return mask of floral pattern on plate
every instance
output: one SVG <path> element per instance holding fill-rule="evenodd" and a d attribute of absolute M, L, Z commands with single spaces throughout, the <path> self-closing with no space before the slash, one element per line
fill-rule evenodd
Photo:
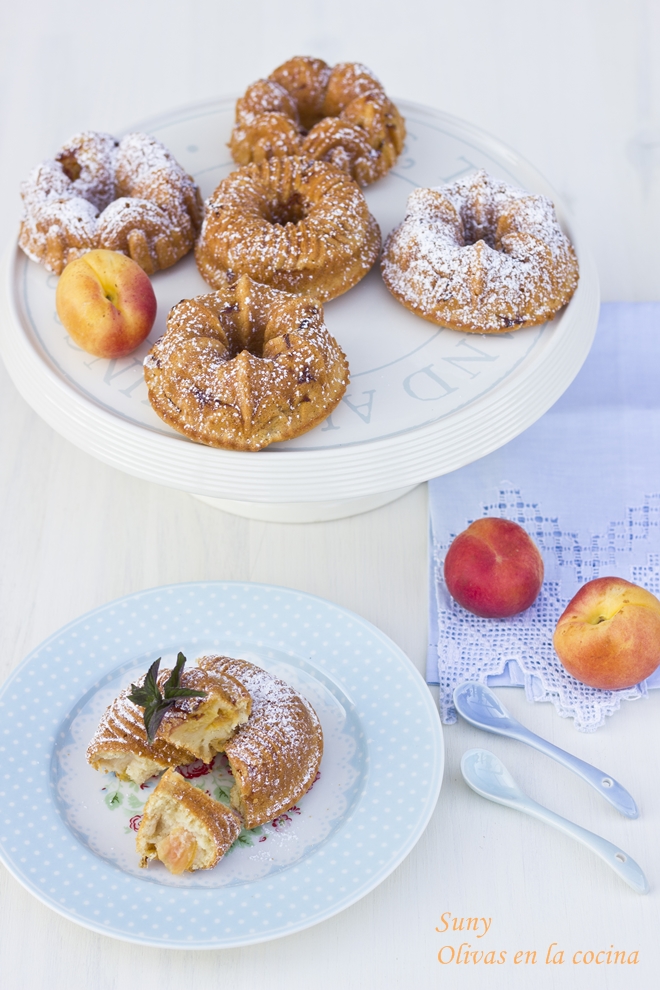
<path fill-rule="evenodd" d="M 210 581 L 154 588 L 111 602 L 56 631 L 15 669 L 0 690 L 0 859 L 29 892 L 65 917 L 98 933 L 144 945 L 202 949 L 242 946 L 273 939 L 310 927 L 355 903 L 385 879 L 412 849 L 429 821 L 439 795 L 444 763 L 442 733 L 436 705 L 423 679 L 397 645 L 363 618 L 321 598 L 284 588 L 247 583 Z M 258 662 L 309 698 L 321 720 L 326 738 L 320 778 L 291 814 L 263 828 L 266 841 L 236 848 L 213 869 L 182 878 L 171 877 L 160 863 L 139 870 L 130 820 L 141 812 L 129 804 L 130 788 L 120 802 L 109 793 L 115 777 L 98 774 L 86 762 L 84 752 L 106 705 L 158 656 L 173 658 L 180 649 L 192 659 L 211 650 Z M 400 766 L 406 766 L 405 787 L 400 784 Z"/>

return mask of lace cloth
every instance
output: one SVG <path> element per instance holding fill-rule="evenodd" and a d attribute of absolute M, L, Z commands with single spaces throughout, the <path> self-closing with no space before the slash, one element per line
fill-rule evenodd
<path fill-rule="evenodd" d="M 528 431 L 498 451 L 458 471 L 430 482 L 431 549 L 430 560 L 430 628 L 427 681 L 439 684 L 441 717 L 446 724 L 457 720 L 452 700 L 453 687 L 465 680 L 478 680 L 492 685 L 523 685 L 529 701 L 552 701 L 561 717 L 572 717 L 578 730 L 594 731 L 627 700 L 643 698 L 649 687 L 660 686 L 660 669 L 644 683 L 622 691 L 604 691 L 583 686 L 565 671 L 552 648 L 552 635 L 559 616 L 582 583 L 600 576 L 617 575 L 644 586 L 660 598 L 660 392 L 654 370 L 660 363 L 660 304 L 616 304 L 603 304 L 594 348 L 578 377 L 560 401 Z M 489 620 L 472 615 L 450 599 L 443 578 L 443 560 L 452 539 L 480 516 L 499 516 L 519 522 L 536 542 L 545 562 L 545 581 L 536 603 L 524 613 L 507 619 Z"/>

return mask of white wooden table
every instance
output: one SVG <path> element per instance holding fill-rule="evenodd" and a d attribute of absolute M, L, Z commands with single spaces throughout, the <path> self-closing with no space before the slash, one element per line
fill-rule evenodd
<path fill-rule="evenodd" d="M 460 724 L 446 729 L 447 765 L 440 801 L 426 833 L 407 860 L 383 885 L 345 913 L 301 934 L 246 949 L 195 953 L 141 948 L 90 933 L 44 908 L 0 867 L 0 984 L 4 990 L 103 990 L 138 985 L 146 990 L 227 984 L 289 990 L 528 987 L 655 987 L 660 964 L 657 924 L 660 913 L 659 777 L 660 691 L 644 702 L 628 704 L 595 735 L 580 735 L 549 706 L 528 706 L 520 690 L 503 691 L 507 706 L 531 728 L 613 773 L 637 798 L 642 814 L 636 823 L 621 818 L 575 777 L 538 755 Z M 659 204 L 651 138 L 646 205 L 636 199 L 637 166 L 620 164 L 625 142 L 647 120 L 656 120 L 655 80 L 648 76 L 637 109 L 625 118 L 623 96 L 592 85 L 595 71 L 606 71 L 612 51 L 624 62 L 616 76 L 632 101 L 640 36 L 657 34 L 656 13 L 642 4 L 627 20 L 623 4 L 614 3 L 602 21 L 595 3 L 555 4 L 552 23 L 531 17 L 529 5 L 507 0 L 494 20 L 489 3 L 432 5 L 415 0 L 402 12 L 393 3 L 289 3 L 292 20 L 283 19 L 280 6 L 258 1 L 249 8 L 200 0 L 186 8 L 169 0 L 141 5 L 70 0 L 60 5 L 32 4 L 3 11 L 0 141 L 7 187 L 0 201 L 3 238 L 13 237 L 19 210 L 15 190 L 23 175 L 72 133 L 86 127 L 116 131 L 136 119 L 243 87 L 295 52 L 315 52 L 330 61 L 358 58 L 374 66 L 393 92 L 459 113 L 506 139 L 546 171 L 592 226 L 606 298 L 651 294 L 653 282 L 633 260 L 646 228 L 633 240 L 629 220 L 619 222 L 617 245 L 608 250 L 595 205 L 617 188 L 653 230 Z M 427 614 L 427 513 L 424 487 L 373 513 L 331 523 L 289 526 L 252 522 L 223 514 L 185 495 L 121 475 L 69 446 L 31 413 L 0 366 L 0 679 L 46 636 L 83 612 L 135 590 L 185 580 L 232 579 L 277 583 L 323 596 L 363 615 L 397 641 L 420 671 L 424 670 Z M 468 747 L 485 744 L 499 754 L 532 796 L 624 847 L 644 867 L 652 887 L 649 897 L 637 896 L 590 853 L 540 824 L 477 798 L 460 779 L 459 758 Z M 530 86 L 521 91 L 520 65 L 501 60 L 511 43 L 521 51 Z M 488 918 L 488 934 L 467 930 L 452 930 L 453 919 Z M 639 961 L 606 964 L 609 947 Z M 454 38 L 444 63 L 437 49 L 443 32 Z M 551 135 L 562 122 L 572 139 L 558 143 Z M 577 96 L 554 69 L 564 63 Z M 609 118 L 611 139 L 595 140 Z M 532 94 L 548 124 L 531 113 Z M 590 173 L 598 155 L 607 167 Z M 595 27 L 601 48 L 590 46 Z"/>
<path fill-rule="evenodd" d="M 0 867 L 0 954 L 3 989 L 103 990 L 137 981 L 146 989 L 174 990 L 183 980 L 208 982 L 214 976 L 255 986 L 371 988 L 445 985 L 452 987 L 560 986 L 650 987 L 660 958 L 656 927 L 660 903 L 660 794 L 656 753 L 660 739 L 660 691 L 644 702 L 628 704 L 595 735 L 580 735 L 549 706 L 528 706 L 520 690 L 503 691 L 510 710 L 535 730 L 617 776 L 638 799 L 642 817 L 633 823 L 621 817 L 571 774 L 514 743 L 486 736 L 462 724 L 446 728 L 447 766 L 440 802 L 425 835 L 406 861 L 382 886 L 346 912 L 306 932 L 256 947 L 205 953 L 162 951 L 125 944 L 86 931 L 50 912 Z M 375 512 L 332 523 L 292 526 L 254 522 L 226 515 L 176 491 L 151 486 L 105 467 L 60 439 L 24 404 L 0 369 L 0 540 L 4 562 L 0 578 L 0 677 L 4 677 L 38 642 L 74 617 L 119 595 L 160 584 L 197 579 L 241 579 L 280 584 L 324 596 L 365 616 L 394 639 L 422 672 L 425 660 L 427 519 L 425 487 Z M 480 745 L 494 749 L 532 796 L 624 847 L 645 868 L 653 890 L 648 897 L 637 896 L 590 853 L 540 824 L 478 798 L 463 783 L 458 765 L 464 749 Z M 609 965 L 571 963 L 574 953 L 611 949 L 639 953 L 639 964 Z M 465 942 L 471 952 L 507 952 L 505 964 L 442 963 Z M 473 929 L 453 932 L 453 918 L 492 918 L 487 934 L 478 940 Z M 565 953 L 564 965 L 544 963 L 550 944 Z M 514 963 L 518 951 L 537 953 L 533 961 Z"/>

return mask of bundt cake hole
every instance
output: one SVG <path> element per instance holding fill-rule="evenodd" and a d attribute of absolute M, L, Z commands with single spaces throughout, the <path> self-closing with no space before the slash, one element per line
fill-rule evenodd
<path fill-rule="evenodd" d="M 269 203 L 269 213 L 267 218 L 270 223 L 285 226 L 289 223 L 296 224 L 307 217 L 310 209 L 310 205 L 306 199 L 300 193 L 296 191 L 284 202 L 276 199 Z"/>
<path fill-rule="evenodd" d="M 501 240 L 502 234 L 505 233 L 508 225 L 506 221 L 507 214 L 498 213 L 496 209 L 486 207 L 482 204 L 474 204 L 472 209 L 465 209 L 460 211 L 463 229 L 464 246 L 474 246 L 481 241 L 493 250 L 506 253 Z"/>
<path fill-rule="evenodd" d="M 233 359 L 245 351 L 258 358 L 263 358 L 266 344 L 273 336 L 281 337 L 287 351 L 292 347 L 289 332 L 282 332 L 281 320 L 271 314 L 260 312 L 251 312 L 245 302 L 225 306 L 217 315 L 227 339 L 227 346 Z M 304 333 L 310 326 L 310 317 L 304 317 L 291 325 L 290 330 Z M 306 382 L 315 378 L 304 378 Z"/>
<path fill-rule="evenodd" d="M 263 357 L 265 342 L 265 324 L 261 321 L 250 317 L 250 313 L 243 307 L 235 304 L 226 308 L 218 314 L 219 319 L 227 337 L 227 344 L 232 358 L 237 357 L 241 352 L 246 351 L 256 357 Z"/>
<path fill-rule="evenodd" d="M 473 246 L 481 242 L 485 243 L 490 249 L 501 251 L 502 249 L 497 236 L 497 226 L 477 221 L 473 216 L 468 215 L 463 217 L 463 234 L 464 246 Z"/>
<path fill-rule="evenodd" d="M 65 174 L 71 181 L 75 181 L 80 177 L 82 170 L 81 165 L 73 154 L 65 154 L 58 157 L 56 160 L 60 163 Z"/>
<path fill-rule="evenodd" d="M 316 112 L 308 112 L 306 113 L 300 112 L 300 125 L 299 129 L 302 138 L 306 137 L 313 128 L 327 116 L 339 116 L 339 113 L 327 114 Z"/>
<path fill-rule="evenodd" d="M 489 247 L 494 250 L 501 250 L 501 248 L 490 234 L 489 232 L 480 231 L 479 233 L 472 236 L 466 236 L 464 239 L 464 246 L 475 246 L 480 243 L 486 244 Z"/>

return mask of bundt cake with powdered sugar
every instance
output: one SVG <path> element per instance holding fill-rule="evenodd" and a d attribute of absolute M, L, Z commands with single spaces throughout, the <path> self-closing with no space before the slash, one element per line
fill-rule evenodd
<path fill-rule="evenodd" d="M 155 343 L 144 362 L 144 373 L 150 403 L 158 415 L 174 429 L 197 442 L 226 449 L 256 451 L 273 442 L 290 439 L 308 431 L 325 419 L 342 399 L 349 381 L 348 360 L 324 324 L 322 307 L 316 302 L 262 285 L 243 275 L 234 283 L 226 281 L 223 289 L 178 303 L 168 314 L 166 333 Z"/>
<path fill-rule="evenodd" d="M 119 778 L 141 784 L 153 775 L 166 771 L 146 803 L 135 842 L 142 866 L 157 858 L 173 873 L 212 868 L 236 840 L 242 828 L 253 829 L 292 809 L 316 781 L 323 752 L 323 729 L 313 707 L 295 689 L 257 665 L 222 655 L 206 655 L 197 660 L 197 667 L 181 672 L 176 689 L 199 690 L 203 697 L 189 697 L 167 702 L 167 685 L 172 683 L 172 670 L 157 673 L 157 661 L 139 683 L 122 692 L 106 710 L 87 751 L 87 759 L 95 769 L 115 772 Z M 174 768 L 198 758 L 208 763 L 217 751 L 225 753 L 235 783 L 229 795 L 233 811 L 187 782 Z M 145 723 L 149 719 L 146 709 L 129 698 L 139 695 L 152 672 L 154 679 L 152 689 L 166 707 L 152 742 L 148 741 Z"/>
<path fill-rule="evenodd" d="M 75 136 L 51 159 L 38 165 L 21 187 L 24 209 L 19 236 L 19 245 L 31 259 L 42 264 L 51 272 L 59 275 L 66 265 L 91 249 L 102 248 L 121 252 L 131 257 L 150 275 L 174 264 L 191 249 L 201 226 L 203 207 L 198 187 L 162 144 L 147 134 L 131 133 L 118 141 L 109 134 L 87 131 Z"/>
<path fill-rule="evenodd" d="M 417 189 L 409 195 L 406 218 L 387 238 L 381 260 L 383 279 L 391 294 L 413 312 L 427 320 L 460 331 L 495 334 L 544 323 L 552 318 L 570 299 L 577 286 L 579 274 L 576 254 L 559 224 L 550 199 L 513 187 L 481 171 L 448 185 L 429 189 Z"/>
<path fill-rule="evenodd" d="M 395 105 L 388 99 L 381 84 L 367 67 L 359 63 L 340 63 L 332 68 L 320 59 L 302 56 L 293 58 L 277 68 L 270 76 L 251 85 L 237 104 L 235 125 L 229 146 L 236 163 L 243 165 L 277 156 L 301 155 L 332 163 L 343 169 L 362 185 L 370 184 L 388 172 L 402 150 L 405 137 L 405 124 Z"/>
<path fill-rule="evenodd" d="M 297 157 L 273 158 L 245 166 L 232 173 L 219 184 L 208 202 L 201 232 L 194 252 L 202 278 L 214 288 L 221 289 L 232 275 L 247 274 L 254 280 L 277 289 L 326 301 L 344 293 L 364 277 L 377 259 L 381 244 L 380 230 L 359 187 L 345 172 L 333 165 Z"/>

